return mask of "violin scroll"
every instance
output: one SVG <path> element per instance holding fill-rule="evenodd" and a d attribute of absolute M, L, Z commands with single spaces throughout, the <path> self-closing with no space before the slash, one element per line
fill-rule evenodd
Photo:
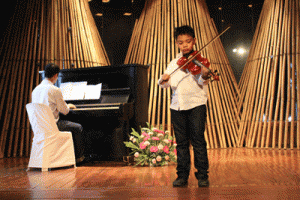
<path fill-rule="evenodd" d="M 211 82 L 214 81 L 219 81 L 220 72 L 219 74 L 217 71 L 218 70 L 215 70 L 212 76 L 213 76 Z"/>

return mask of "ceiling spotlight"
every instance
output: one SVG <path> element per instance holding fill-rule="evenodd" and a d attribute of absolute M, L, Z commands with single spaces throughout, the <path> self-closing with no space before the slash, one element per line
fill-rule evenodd
<path fill-rule="evenodd" d="M 246 49 L 245 49 L 241 47 L 237 49 L 236 48 L 232 50 L 234 51 L 232 52 L 239 54 L 237 55 L 242 55 L 246 53 Z"/>
<path fill-rule="evenodd" d="M 133 14 L 131 13 L 124 13 L 124 16 L 131 16 Z"/>
<path fill-rule="evenodd" d="M 107 3 L 111 1 L 109 0 L 102 0 L 103 3 Z"/>
<path fill-rule="evenodd" d="M 254 5 L 250 4 L 248 6 L 249 8 L 253 8 L 251 7 Z"/>
<path fill-rule="evenodd" d="M 239 48 L 237 52 L 238 52 L 238 54 L 242 55 L 247 51 L 243 48 Z"/>
<path fill-rule="evenodd" d="M 98 13 L 97 12 L 96 16 L 100 17 L 104 15 L 102 13 Z"/>

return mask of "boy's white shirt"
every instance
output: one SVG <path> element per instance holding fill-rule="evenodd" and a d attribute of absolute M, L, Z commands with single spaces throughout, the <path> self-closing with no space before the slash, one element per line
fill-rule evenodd
<path fill-rule="evenodd" d="M 208 86 L 209 80 L 204 80 L 200 74 L 196 75 L 192 75 L 191 73 L 186 73 L 181 70 L 177 70 L 176 72 L 171 75 L 169 81 L 163 84 L 159 84 L 161 88 L 166 88 L 171 87 L 173 92 L 172 96 L 172 100 L 170 108 L 174 110 L 188 110 L 201 105 L 205 105 L 207 102 L 207 98 Z M 177 64 L 178 59 L 179 59 L 183 56 L 180 52 L 176 57 L 176 58 L 171 61 L 168 66 L 164 73 L 165 74 L 170 74 L 179 67 Z M 163 78 L 161 76 L 158 82 Z"/>

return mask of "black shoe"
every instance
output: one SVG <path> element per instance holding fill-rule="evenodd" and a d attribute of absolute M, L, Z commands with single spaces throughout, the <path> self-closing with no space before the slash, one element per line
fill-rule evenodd
<path fill-rule="evenodd" d="M 186 178 L 177 178 L 173 183 L 173 187 L 184 187 L 188 185 L 188 179 Z"/>
<path fill-rule="evenodd" d="M 198 182 L 198 186 L 201 187 L 208 187 L 209 186 L 209 182 L 208 179 L 202 180 L 204 179 L 199 179 Z"/>

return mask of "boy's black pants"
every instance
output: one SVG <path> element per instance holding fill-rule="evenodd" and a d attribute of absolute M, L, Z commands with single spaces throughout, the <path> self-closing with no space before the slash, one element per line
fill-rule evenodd
<path fill-rule="evenodd" d="M 208 179 L 208 172 L 209 164 L 208 160 L 206 143 L 204 135 L 206 119 L 206 105 L 202 105 L 189 110 L 176 111 L 171 109 L 171 118 L 174 129 L 177 145 L 177 173 L 178 177 L 187 179 L 189 177 L 190 167 L 191 169 L 190 152 L 189 147 L 191 142 L 194 152 L 194 164 L 196 169 L 199 170 L 195 174 L 197 179 Z"/>

